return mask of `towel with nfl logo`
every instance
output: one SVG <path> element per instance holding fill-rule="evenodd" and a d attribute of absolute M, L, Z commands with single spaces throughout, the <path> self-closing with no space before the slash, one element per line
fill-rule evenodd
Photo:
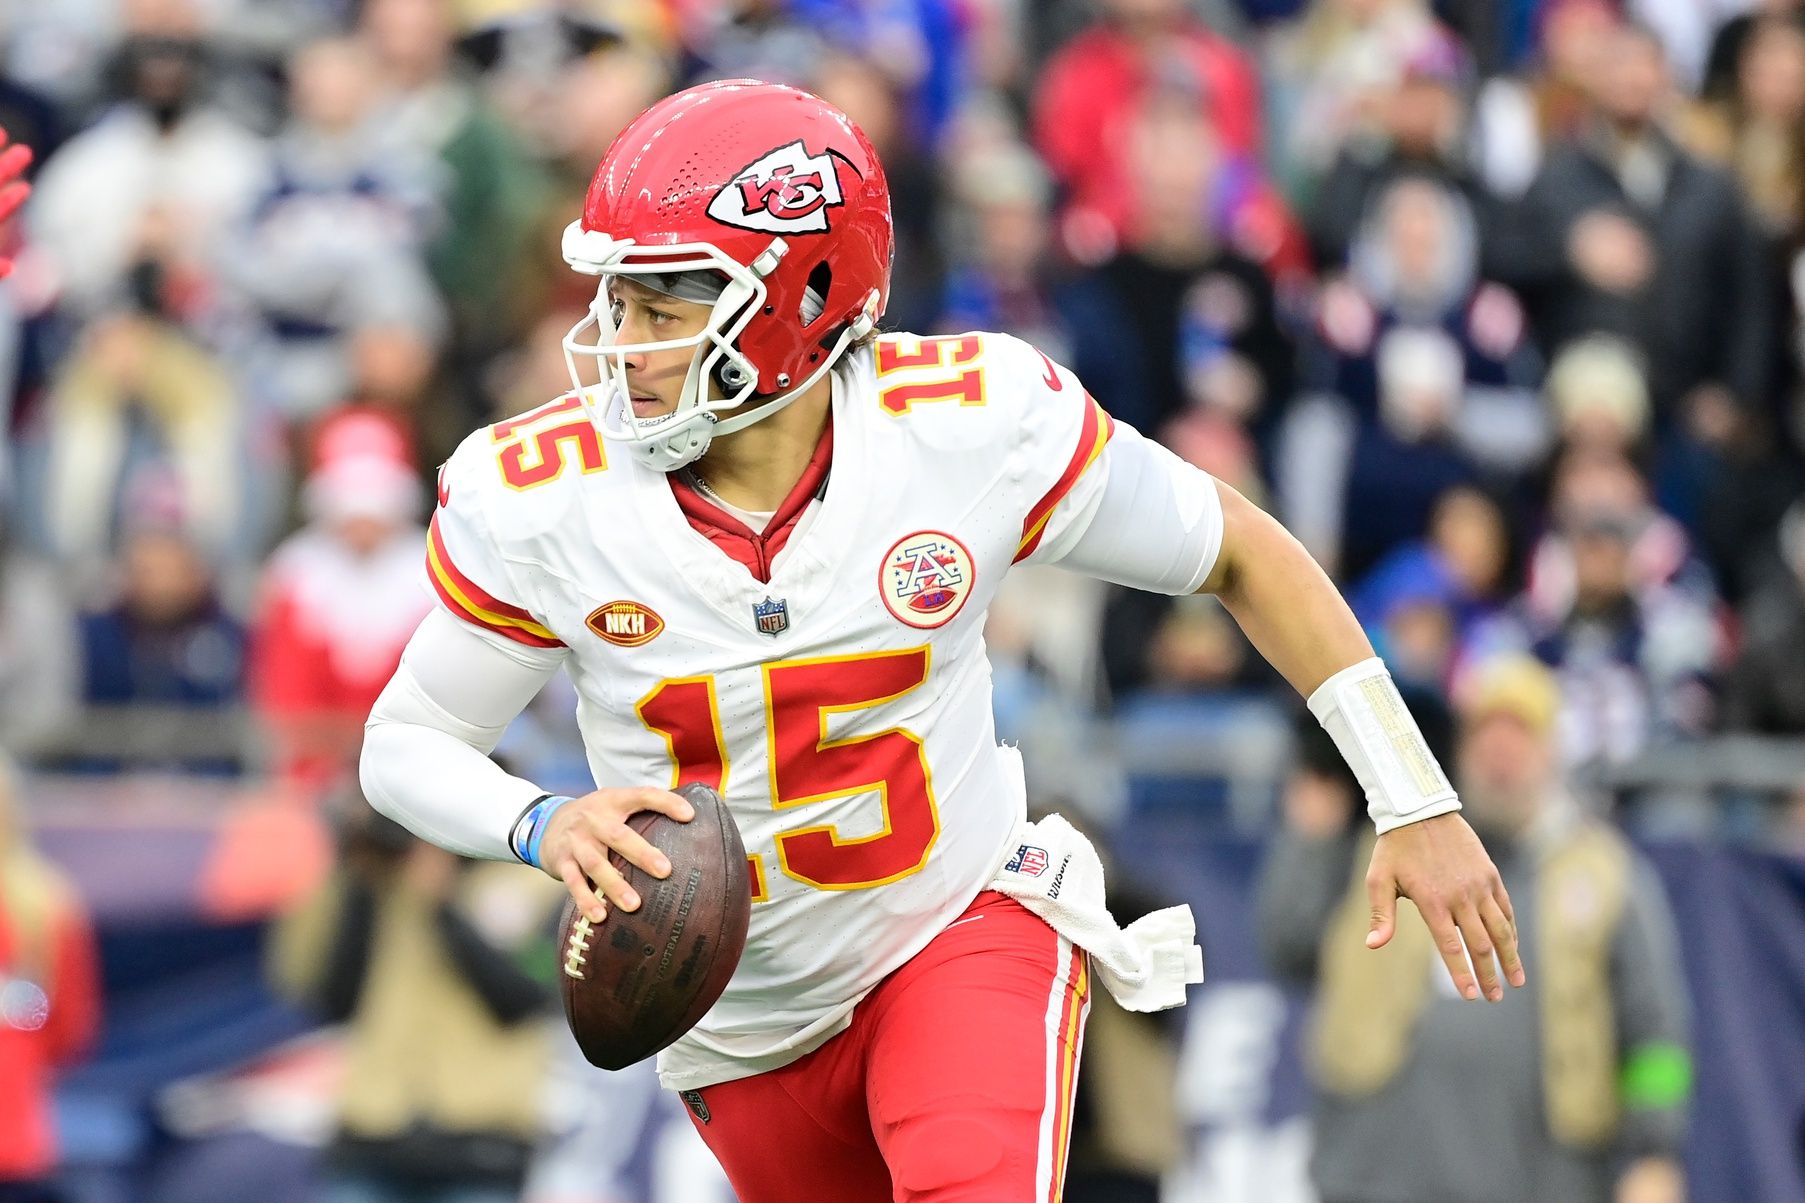
<path fill-rule="evenodd" d="M 1092 843 L 1065 819 L 1055 814 L 1039 821 L 1018 823 L 1005 862 L 988 887 L 1015 899 L 1088 954 L 1094 970 L 1114 999 L 1127 1010 L 1142 1012 L 1162 1010 L 1184 1003 L 1186 985 L 1203 981 L 1202 952 L 1195 942 L 1195 920 L 1188 904 L 1163 908 L 1121 928 L 1107 909 L 1103 865 Z"/>

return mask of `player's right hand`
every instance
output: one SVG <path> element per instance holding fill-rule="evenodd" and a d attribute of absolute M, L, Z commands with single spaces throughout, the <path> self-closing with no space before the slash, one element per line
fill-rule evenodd
<path fill-rule="evenodd" d="M 657 878 L 667 877 L 672 870 L 668 858 L 629 826 L 627 820 L 633 814 L 647 810 L 656 811 L 678 821 L 689 822 L 695 813 L 689 801 L 670 791 L 648 787 L 602 788 L 565 804 L 553 814 L 547 824 L 538 860 L 545 872 L 563 881 L 580 911 L 597 925 L 605 920 L 609 902 L 628 912 L 638 909 L 641 899 L 609 860 L 609 850 L 619 853 L 626 861 Z"/>

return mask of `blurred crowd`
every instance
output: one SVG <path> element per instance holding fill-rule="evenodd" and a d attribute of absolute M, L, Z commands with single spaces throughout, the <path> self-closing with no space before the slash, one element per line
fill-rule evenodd
<path fill-rule="evenodd" d="M 428 604 L 421 555 L 433 470 L 467 430 L 541 404 L 567 387 L 560 342 L 594 283 L 563 269 L 557 239 L 614 134 L 654 98 L 701 79 L 753 76 L 805 85 L 850 113 L 880 149 L 892 185 L 898 244 L 888 329 L 1016 333 L 1075 369 L 1102 405 L 1279 514 L 1337 578 L 1417 709 L 1432 715 L 1497 655 L 1531 656 L 1559 683 L 1552 728 L 1562 769 L 1607 770 L 1671 745 L 1723 735 L 1805 736 L 1805 4 L 1797 0 L 60 0 L 7 6 L 0 28 L 0 127 L 35 151 L 34 196 L 4 234 L 18 266 L 0 294 L 0 743 L 33 768 L 88 774 L 151 769 L 275 783 L 297 798 L 332 797 L 349 779 L 364 717 Z M 1242 699 L 1273 706 L 1284 692 L 1217 606 L 1039 578 L 999 603 L 991 631 L 1005 731 Z M 383 865 L 437 906 L 471 885 L 424 851 L 350 856 L 285 962 L 283 981 L 343 1019 L 365 966 L 332 925 Z M 511 733 L 503 752 L 549 788 L 583 784 L 567 685 L 558 685 Z M 416 911 L 478 992 L 473 1028 L 540 1004 L 543 989 L 482 958 L 483 939 Z M 1757 822 L 1760 837 L 1805 846 L 1805 788 Z"/>
<path fill-rule="evenodd" d="M 1805 18 L 1792 0 L 1309 0 L 734 0 L 87 0 L 12 11 L 0 47 L 0 122 L 37 154 L 34 198 L 10 232 L 19 267 L 0 295 L 0 390 L 8 433 L 0 466 L 0 735 L 30 757 L 88 771 L 154 762 L 214 773 L 270 773 L 312 790 L 342 774 L 364 713 L 424 606 L 417 555 L 431 469 L 466 430 L 539 404 L 565 386 L 557 339 L 588 299 L 555 250 L 600 152 L 643 104 L 689 81 L 740 74 L 791 80 L 819 91 L 866 127 L 888 164 L 900 232 L 889 327 L 1010 330 L 1073 366 L 1104 405 L 1279 513 L 1342 582 L 1397 673 L 1434 695 L 1492 652 L 1525 649 L 1559 671 L 1570 699 L 1562 724 L 1570 763 L 1623 763 L 1651 745 L 1723 731 L 1805 734 L 1805 697 L 1788 650 L 1805 631 L 1805 326 Z M 1107 594 L 1060 607 L 1003 607 L 996 644 L 1031 699 L 1050 692 L 1086 714 L 1139 696 L 1275 690 L 1219 611 Z M 208 715 L 209 741 L 130 741 L 120 714 Z"/>

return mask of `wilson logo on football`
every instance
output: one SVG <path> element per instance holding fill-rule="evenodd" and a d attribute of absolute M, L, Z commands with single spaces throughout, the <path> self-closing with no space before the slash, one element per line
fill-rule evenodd
<path fill-rule="evenodd" d="M 829 209 L 843 205 L 844 200 L 832 153 L 809 155 L 800 140 L 770 151 L 741 170 L 711 201 L 707 211 L 714 220 L 740 228 L 780 234 L 819 233 L 829 230 Z"/>
<path fill-rule="evenodd" d="M 940 532 L 926 531 L 914 533 L 896 542 L 886 554 L 880 572 L 879 591 L 885 605 L 892 615 L 909 626 L 926 629 L 944 625 L 957 615 L 972 592 L 976 568 L 970 553 L 956 538 Z"/>
<path fill-rule="evenodd" d="M 664 622 L 653 610 L 637 602 L 623 600 L 610 602 L 598 608 L 587 617 L 586 624 L 597 635 L 611 643 L 625 647 L 641 646 L 654 638 L 664 629 Z"/>

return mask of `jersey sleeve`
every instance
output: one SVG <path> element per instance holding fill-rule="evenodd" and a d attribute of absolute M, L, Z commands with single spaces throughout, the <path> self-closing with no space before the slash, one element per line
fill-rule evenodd
<path fill-rule="evenodd" d="M 1054 563 L 1082 534 L 1097 510 L 1106 474 L 1101 462 L 1117 425 L 1083 387 L 1075 375 L 1026 342 L 1011 338 L 1002 341 L 1001 353 L 1009 366 L 1009 388 L 1020 411 L 1016 414 L 1019 437 L 1015 447 L 1022 500 L 1026 503 L 1014 562 Z"/>
<path fill-rule="evenodd" d="M 439 471 L 437 504 L 428 529 L 427 552 L 428 577 L 439 602 L 456 617 L 488 635 L 533 648 L 562 648 L 565 644 L 530 612 L 512 584 L 503 550 L 489 520 L 489 495 L 499 487 L 497 472 L 485 429 L 469 436 Z"/>

